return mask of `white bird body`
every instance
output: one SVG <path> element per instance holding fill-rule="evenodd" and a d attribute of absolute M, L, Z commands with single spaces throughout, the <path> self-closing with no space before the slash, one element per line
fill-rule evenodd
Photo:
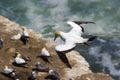
<path fill-rule="evenodd" d="M 17 57 L 16 56 L 15 61 L 17 64 L 23 64 L 27 62 L 23 59 L 18 57 Z"/>
<path fill-rule="evenodd" d="M 22 34 L 22 36 L 27 36 L 28 38 L 29 35 L 27 31 L 25 29 Z"/>
<path fill-rule="evenodd" d="M 46 48 L 43 48 L 41 51 L 41 56 L 44 56 L 49 57 L 50 55 L 50 54 Z"/>
<path fill-rule="evenodd" d="M 4 69 L 3 73 L 8 74 L 12 73 L 14 70 L 11 68 L 7 68 L 9 69 Z"/>

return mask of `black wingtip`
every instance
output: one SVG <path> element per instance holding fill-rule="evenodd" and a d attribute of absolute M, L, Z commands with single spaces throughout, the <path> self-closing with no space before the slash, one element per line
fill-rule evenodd
<path fill-rule="evenodd" d="M 72 21 L 75 23 L 79 25 L 82 24 L 89 24 L 87 23 L 97 24 L 95 22 L 89 21 Z"/>
<path fill-rule="evenodd" d="M 89 38 L 88 41 L 92 41 L 97 38 L 97 36 L 93 36 Z"/>

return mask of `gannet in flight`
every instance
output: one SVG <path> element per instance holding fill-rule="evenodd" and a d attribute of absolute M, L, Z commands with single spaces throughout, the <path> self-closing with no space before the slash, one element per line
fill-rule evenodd
<path fill-rule="evenodd" d="M 97 36 L 93 36 L 89 38 L 84 38 L 81 36 L 84 31 L 83 27 L 79 25 L 82 24 L 93 23 L 95 22 L 83 21 L 67 21 L 67 25 L 68 24 L 73 28 L 67 33 L 60 31 L 55 32 L 55 35 L 54 42 L 58 36 L 66 43 L 58 45 L 55 47 L 56 52 L 57 51 L 62 52 L 71 50 L 75 47 L 77 43 L 82 43 L 87 44 L 88 41 L 91 41 L 95 39 L 96 37 Z"/>

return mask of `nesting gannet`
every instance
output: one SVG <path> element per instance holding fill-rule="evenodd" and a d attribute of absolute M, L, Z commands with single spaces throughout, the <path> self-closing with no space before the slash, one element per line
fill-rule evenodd
<path fill-rule="evenodd" d="M 30 57 L 29 56 L 25 56 L 21 55 L 21 58 L 25 60 L 26 61 L 31 61 Z M 17 57 L 18 54 L 21 54 L 18 52 L 16 52 L 14 56 L 14 58 Z"/>
<path fill-rule="evenodd" d="M 49 67 L 47 65 L 40 63 L 42 62 L 38 62 L 34 65 L 36 66 L 35 70 L 42 72 L 48 72 L 49 71 Z"/>
<path fill-rule="evenodd" d="M 19 54 L 15 57 L 14 64 L 17 66 L 22 66 L 26 64 L 27 64 L 25 60 L 21 57 L 21 54 Z M 23 66 L 26 67 L 28 66 Z"/>
<path fill-rule="evenodd" d="M 3 48 L 4 44 L 4 42 L 3 38 L 0 38 L 0 49 Z"/>
<path fill-rule="evenodd" d="M 30 77 L 29 75 L 28 80 L 36 80 L 38 76 L 38 72 L 36 71 L 32 71 Z"/>
<path fill-rule="evenodd" d="M 87 22 L 81 21 L 83 22 L 79 21 L 78 22 L 76 21 L 68 21 L 67 24 L 68 24 L 73 28 L 67 33 L 60 31 L 55 32 L 55 38 L 54 39 L 55 41 L 58 36 L 66 43 L 58 45 L 55 47 L 56 52 L 57 51 L 63 52 L 61 51 L 67 51 L 71 50 L 75 47 L 77 43 L 80 43 L 87 44 L 88 41 L 91 41 L 95 39 L 96 37 L 97 36 L 93 36 L 89 38 L 84 38 L 81 36 L 84 31 L 83 27 L 82 27 L 78 24 L 87 23 L 95 23 L 93 22 Z"/>
<path fill-rule="evenodd" d="M 27 31 L 26 27 L 22 27 L 23 32 L 20 39 L 23 43 L 25 45 L 28 41 L 29 35 Z"/>
<path fill-rule="evenodd" d="M 48 59 L 51 55 L 50 54 L 46 48 L 44 48 L 46 47 L 42 48 L 40 56 L 44 61 L 50 63 Z"/>
<path fill-rule="evenodd" d="M 51 69 L 49 71 L 49 75 L 45 78 L 47 79 L 56 80 L 60 80 L 60 76 L 59 75 L 55 70 Z"/>
<path fill-rule="evenodd" d="M 10 68 L 9 69 L 7 65 L 6 65 L 2 73 L 3 74 L 15 80 L 19 80 L 16 76 L 16 72 L 15 74 L 16 71 L 14 69 Z"/>

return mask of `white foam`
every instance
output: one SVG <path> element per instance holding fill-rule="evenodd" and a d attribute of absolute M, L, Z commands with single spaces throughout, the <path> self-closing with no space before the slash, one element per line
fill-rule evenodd
<path fill-rule="evenodd" d="M 101 52 L 101 46 L 97 47 L 99 46 L 95 47 L 93 47 L 89 49 L 89 54 L 95 57 L 96 59 L 95 63 L 97 63 L 103 66 L 104 67 L 108 68 L 108 70 L 109 70 L 111 75 L 116 76 L 120 76 L 120 70 L 116 69 L 115 66 L 115 65 L 119 66 L 119 62 L 117 60 L 113 60 L 111 57 L 111 54 L 107 53 L 109 52 L 105 52 L 101 53 L 100 50 Z M 105 72 L 106 73 L 104 69 L 103 68 L 103 72 Z M 101 58 L 101 60 L 100 60 L 97 58 Z"/>

